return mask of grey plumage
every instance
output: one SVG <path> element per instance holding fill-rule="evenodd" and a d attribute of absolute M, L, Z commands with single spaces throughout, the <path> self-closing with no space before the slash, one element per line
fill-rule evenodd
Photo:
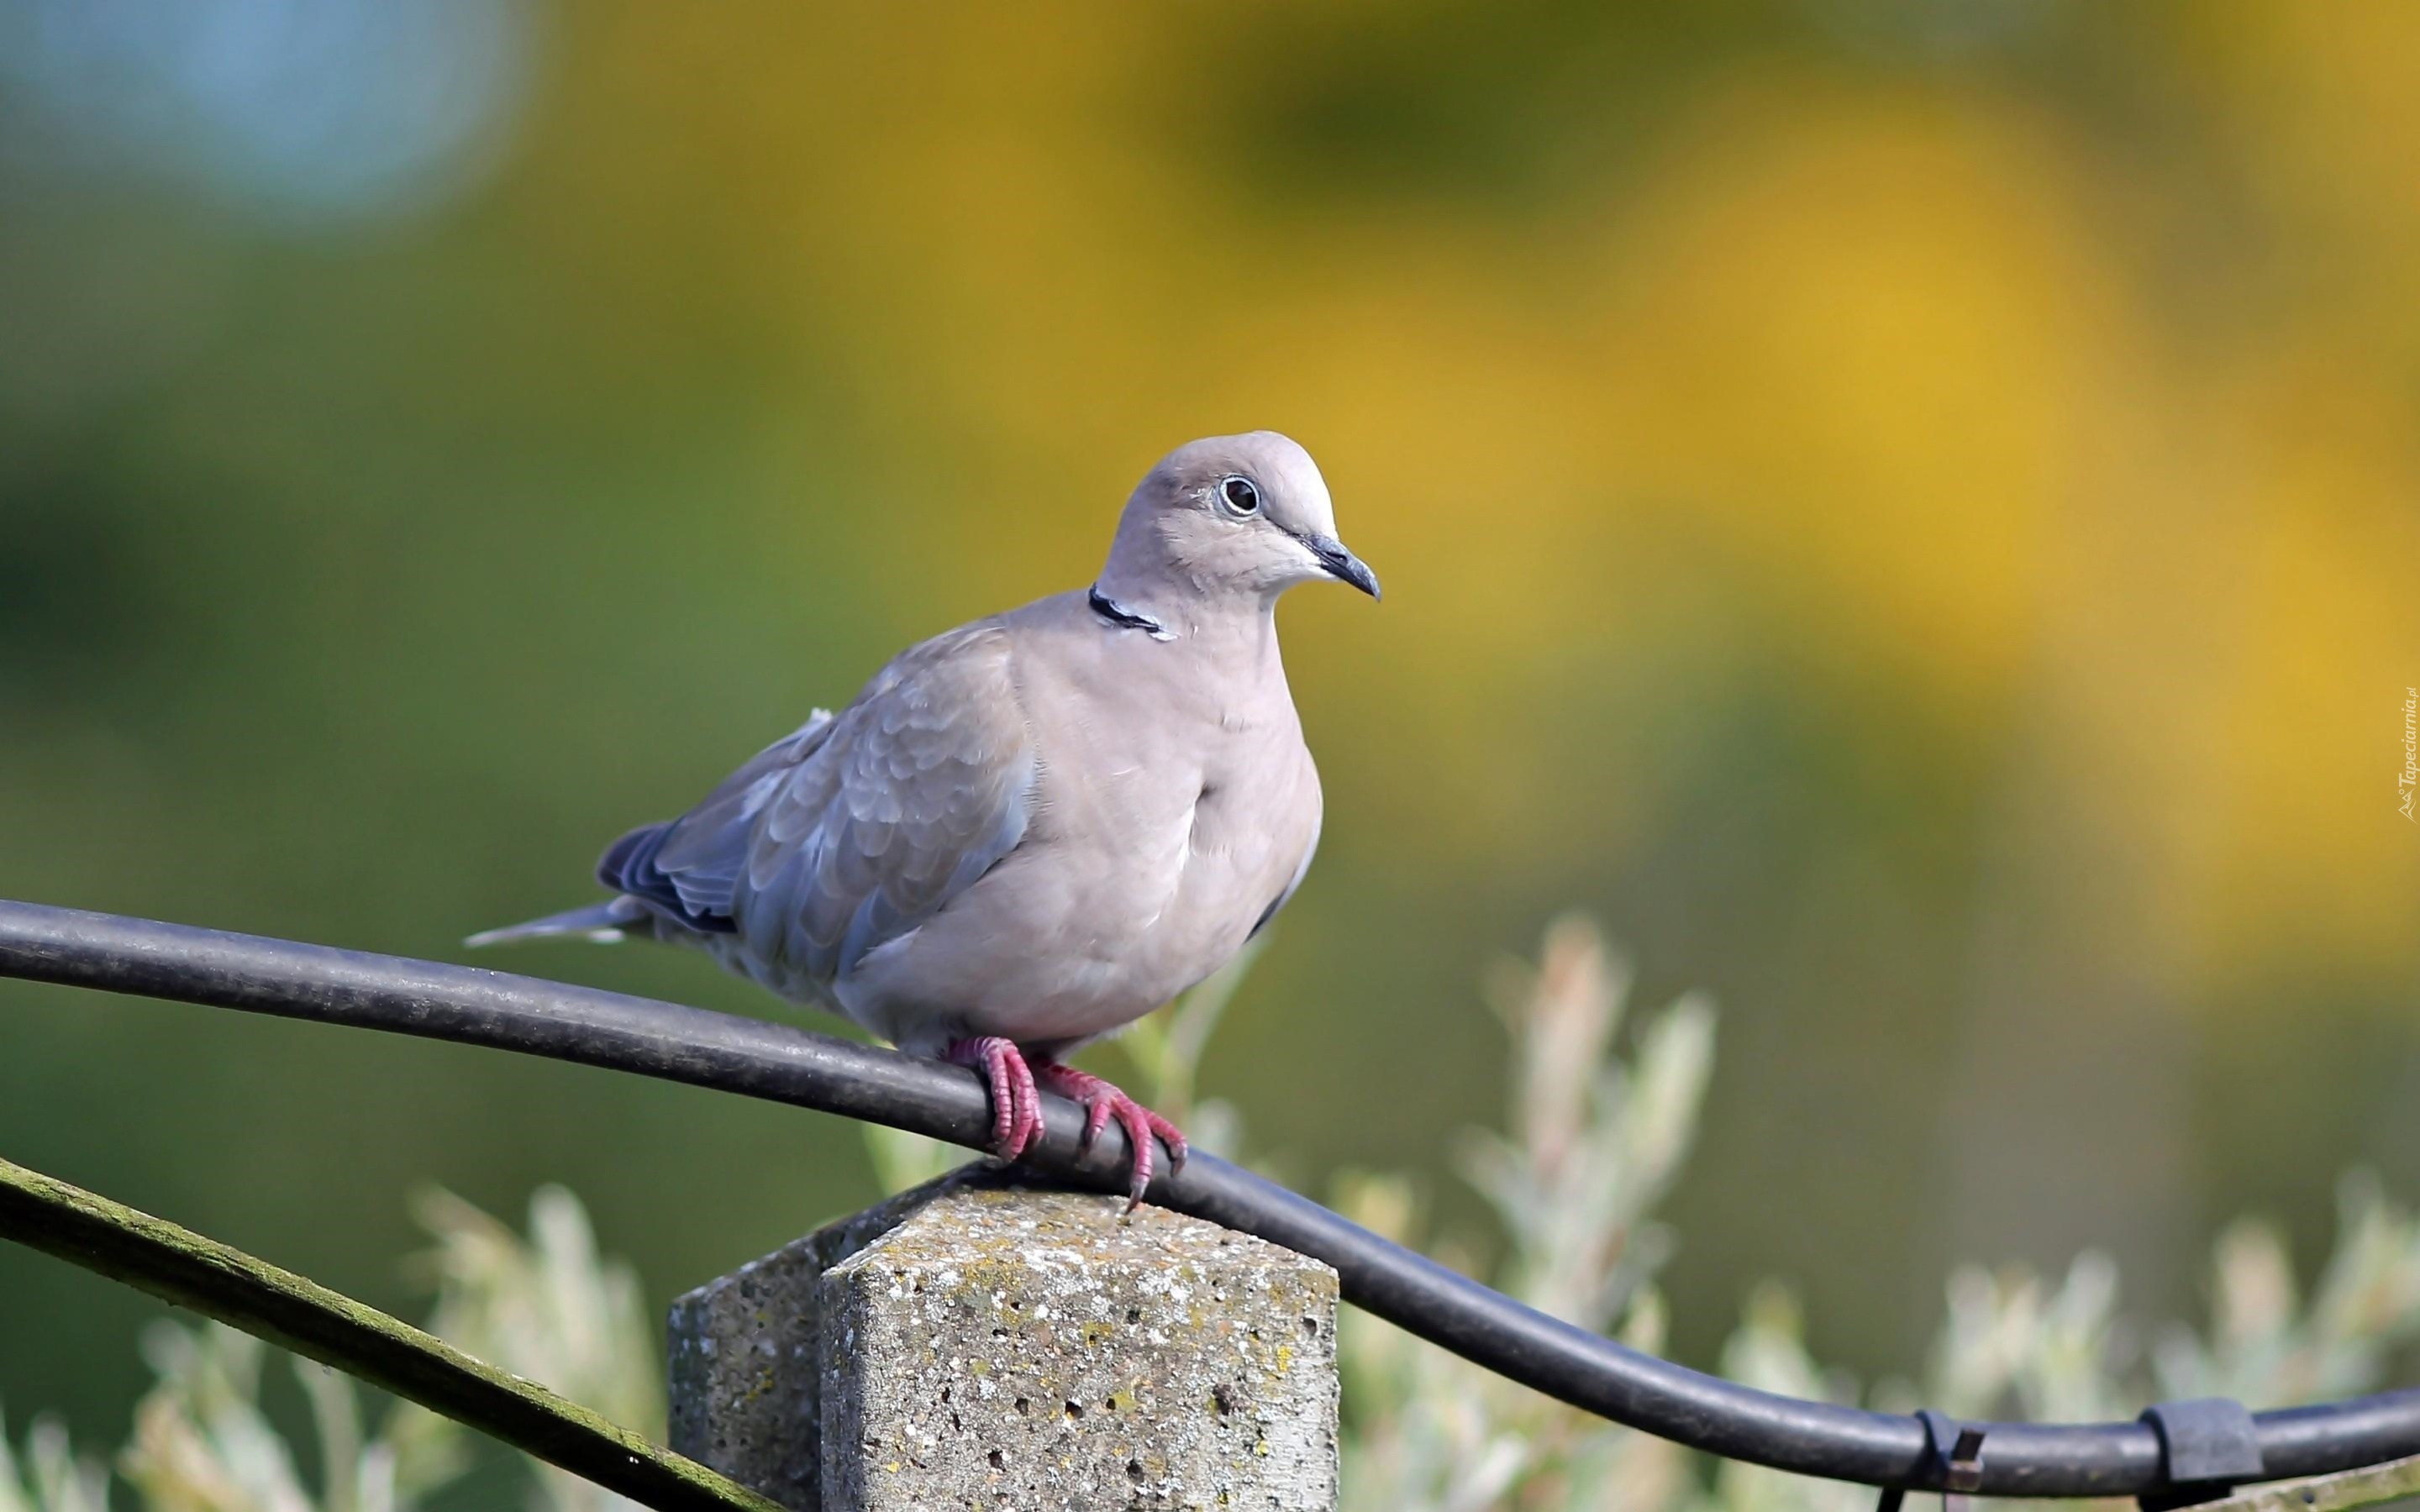
<path fill-rule="evenodd" d="M 1156 466 L 1125 506 L 1107 563 L 1095 583 L 949 631 L 900 654 L 838 713 L 822 712 L 744 764 L 686 815 L 625 835 L 599 863 L 611 902 L 475 937 L 474 945 L 546 935 L 637 933 L 697 947 L 785 997 L 837 1011 L 915 1054 L 961 1056 L 996 1039 L 1050 1064 L 1076 1045 L 1130 1023 L 1217 968 L 1294 895 L 1320 833 L 1321 795 L 1278 656 L 1273 607 L 1288 586 L 1335 577 L 1376 594 L 1375 578 L 1336 540 L 1326 488 L 1310 456 L 1287 438 L 1264 432 L 1191 443 Z M 977 1049 L 1001 1090 L 998 1048 Z"/>

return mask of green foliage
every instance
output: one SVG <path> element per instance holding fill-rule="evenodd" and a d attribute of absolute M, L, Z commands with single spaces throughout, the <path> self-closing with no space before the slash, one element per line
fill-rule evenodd
<path fill-rule="evenodd" d="M 422 1260 L 438 1280 L 438 1301 L 429 1330 L 478 1357 L 495 1363 L 660 1442 L 665 1421 L 662 1372 L 642 1287 L 628 1262 L 600 1257 L 586 1211 L 571 1192 L 548 1185 L 532 1196 L 527 1239 L 452 1194 L 431 1190 L 415 1204 L 417 1217 L 438 1242 Z M 534 1463 L 530 1512 L 597 1512 L 633 1504 L 558 1468 Z M 424 1432 L 443 1421 L 413 1409 Z"/>
<path fill-rule="evenodd" d="M 190 1326 L 163 1319 L 147 1331 L 143 1349 L 157 1381 L 136 1410 L 133 1436 L 116 1462 L 146 1512 L 412 1512 L 468 1468 L 468 1429 L 410 1404 L 396 1404 L 368 1431 L 362 1389 L 336 1371 L 298 1358 L 289 1362 L 310 1410 L 318 1482 L 307 1485 L 293 1450 L 261 1408 L 263 1343 L 218 1323 Z M 430 1330 L 465 1350 L 659 1439 L 663 1428 L 662 1372 L 637 1278 L 626 1263 L 600 1257 L 587 1214 L 571 1193 L 550 1186 L 533 1196 L 527 1238 L 447 1192 L 429 1191 L 414 1206 L 435 1244 L 413 1264 L 436 1288 Z M 96 1460 L 75 1458 L 58 1424 L 38 1420 L 27 1440 L 22 1473 L 0 1431 L 0 1512 L 107 1512 L 108 1470 Z M 601 1512 L 634 1504 L 558 1469 L 530 1461 L 527 1512 Z"/>
<path fill-rule="evenodd" d="M 309 1402 L 321 1471 L 318 1489 L 306 1487 L 292 1450 L 260 1409 L 261 1368 L 266 1347 L 256 1339 L 217 1323 L 192 1327 L 163 1320 L 147 1331 L 144 1351 L 159 1381 L 138 1407 L 133 1440 L 118 1458 L 119 1468 L 150 1512 L 411 1512 L 426 1492 L 452 1478 L 461 1466 L 452 1430 L 429 1432 L 402 1412 L 391 1413 L 385 1433 L 365 1437 L 359 1388 L 328 1367 L 298 1359 L 288 1361 Z"/>
<path fill-rule="evenodd" d="M 2420 1335 L 2420 1221 L 2387 1199 L 2374 1177 L 2357 1172 L 2338 1185 L 2338 1245 L 2307 1303 L 2300 1303 L 2283 1237 L 2272 1226 L 2247 1218 L 2230 1227 L 2218 1242 L 2212 1273 L 2213 1321 L 2208 1340 L 2178 1329 L 2162 1335 L 2151 1355 L 2162 1392 L 2174 1396 L 2221 1395 L 2298 1400 L 2329 1398 L 2371 1389 L 2383 1378 L 2391 1350 Z"/>
<path fill-rule="evenodd" d="M 67 1429 L 54 1419 L 37 1418 L 28 1433 L 22 1465 L 12 1447 L 4 1418 L 0 1420 L 0 1512 L 107 1512 L 107 1471 L 101 1463 L 74 1455 Z"/>
<path fill-rule="evenodd" d="M 1718 1364 L 1728 1378 L 1781 1394 L 1902 1411 L 1928 1404 L 1962 1415 L 2064 1420 L 2122 1418 L 2151 1398 L 2222 1394 L 2268 1407 L 2361 1392 L 2380 1385 L 2392 1348 L 2420 1333 L 2420 1221 L 2383 1197 L 2373 1179 L 2356 1175 L 2343 1183 L 2338 1247 L 2307 1304 L 2299 1300 L 2285 1246 L 2273 1227 L 2242 1220 L 2221 1238 L 2212 1267 L 2213 1319 L 2206 1335 L 2171 1323 L 2147 1355 L 2119 1314 L 2117 1267 L 2087 1251 L 2054 1284 L 2023 1268 L 1962 1267 L 1948 1281 L 1947 1316 L 1921 1381 L 1885 1381 L 1868 1390 L 1810 1356 L 1797 1300 L 1777 1284 L 1756 1288 Z M 1590 926 L 1569 918 L 1550 929 L 1539 966 L 1507 971 L 1492 995 L 1513 1039 L 1512 1132 L 1472 1135 L 1464 1169 L 1498 1211 L 1508 1246 L 1495 1281 L 1531 1304 L 1655 1350 L 1665 1317 L 1652 1280 L 1670 1243 L 1650 1216 L 1687 1152 L 1712 1057 L 1714 1026 L 1709 1006 L 1690 998 L 1643 1021 L 1626 1056 L 1613 1047 L 1625 1008 L 1628 972 Z M 1345 1506 L 1373 1512 L 1864 1512 L 1870 1490 L 1723 1461 L 1703 1483 L 1682 1450 L 1540 1398 L 1357 1313 L 1342 1333 L 1346 1378 Z M 1346 1212 L 1400 1239 L 1417 1235 L 1417 1204 L 1401 1178 L 1360 1178 L 1341 1192 Z"/>
<path fill-rule="evenodd" d="M 1627 1006 L 1628 972 L 1586 923 L 1568 918 L 1550 928 L 1539 964 L 1500 969 L 1488 995 L 1512 1039 L 1510 1133 L 1471 1133 L 1462 1152 L 1465 1175 L 1496 1209 L 1509 1243 L 1496 1282 L 1524 1302 L 1655 1351 L 1664 1342 L 1665 1307 L 1652 1282 L 1672 1242 L 1650 1215 L 1688 1151 L 1712 1061 L 1714 1029 L 1712 1007 L 1690 997 L 1643 1020 L 1629 1059 L 1612 1050 Z M 1348 1417 L 1343 1483 L 1346 1512 L 1497 1507 L 1669 1507 L 1693 1493 L 1681 1451 L 1555 1403 L 1356 1312 L 1340 1333 Z M 1340 1210 L 1376 1230 L 1407 1242 L 1418 1237 L 1418 1199 L 1403 1177 L 1364 1177 L 1343 1183 Z"/>

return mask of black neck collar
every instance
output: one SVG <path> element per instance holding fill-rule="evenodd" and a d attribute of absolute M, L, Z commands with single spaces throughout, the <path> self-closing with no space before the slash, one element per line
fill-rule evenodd
<path fill-rule="evenodd" d="M 1147 615 L 1129 609 L 1106 594 L 1095 585 L 1089 590 L 1088 602 L 1093 611 L 1107 624 L 1120 629 L 1142 630 L 1154 640 L 1167 641 L 1174 639 L 1174 634 L 1159 622 Z"/>

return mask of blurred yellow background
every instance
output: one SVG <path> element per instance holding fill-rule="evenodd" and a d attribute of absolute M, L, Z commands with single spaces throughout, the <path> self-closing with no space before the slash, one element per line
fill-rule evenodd
<path fill-rule="evenodd" d="M 1348 1164 L 1428 1171 L 1448 1226 L 1485 1231 L 1445 1171 L 1450 1131 L 1500 1108 L 1500 1032 L 1479 1005 L 1481 970 L 1576 903 L 1635 951 L 1649 1000 L 1705 985 L 1724 1010 L 1706 1135 L 1674 1205 L 1676 1350 L 1703 1364 L 1757 1276 L 1800 1284 L 1819 1353 L 1870 1372 L 1912 1365 L 1951 1261 L 2116 1251 L 2138 1312 L 2190 1311 L 2210 1234 L 2245 1207 L 2276 1212 L 2319 1254 L 2336 1171 L 2362 1163 L 2420 1195 L 2420 834 L 2397 812 L 2405 690 L 2420 674 L 2420 7 L 1794 0 L 1723 5 L 831 7 L 0 0 L 0 894 L 450 959 L 466 932 L 585 901 L 593 855 L 624 826 L 669 814 L 911 639 L 1090 578 L 1125 490 L 1159 453 L 1195 435 L 1269 425 L 1309 445 L 1388 601 L 1306 591 L 1282 612 L 1296 694 L 1329 791 L 1324 854 L 1214 1047 L 1205 1078 L 1310 1190 Z M 408 1311 L 406 1191 L 436 1180 L 496 1211 L 562 1179 L 667 1296 L 874 1195 L 854 1132 L 830 1119 L 459 1051 L 0 983 L 0 1150 Z M 131 1338 L 149 1304 L 23 1253 L 0 1253 L 0 1401 L 112 1434 L 144 1378 Z M 554 948 L 509 965 L 744 1011 L 783 1010 L 689 956 Z"/>

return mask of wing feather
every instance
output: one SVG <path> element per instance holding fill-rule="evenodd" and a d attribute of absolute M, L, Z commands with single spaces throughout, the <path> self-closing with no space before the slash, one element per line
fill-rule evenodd
<path fill-rule="evenodd" d="M 1017 846 L 1026 832 L 1037 764 L 1015 685 L 1008 635 L 996 625 L 978 625 L 947 634 L 903 653 L 837 716 L 821 717 L 740 768 L 694 810 L 665 827 L 640 866 L 613 883 L 650 902 L 675 903 L 697 928 L 736 930 L 752 956 L 827 984 L 849 972 L 867 953 L 920 926 Z"/>

